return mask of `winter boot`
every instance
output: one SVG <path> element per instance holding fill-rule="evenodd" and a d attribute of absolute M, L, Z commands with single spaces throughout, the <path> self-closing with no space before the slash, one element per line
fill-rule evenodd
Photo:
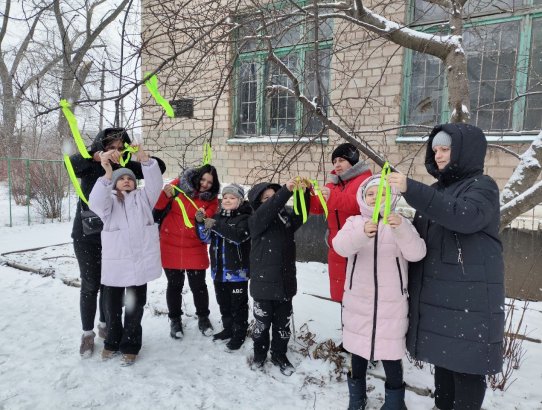
<path fill-rule="evenodd" d="M 403 384 L 403 387 L 398 389 L 389 389 L 385 384 L 385 400 L 384 404 L 381 408 L 381 410 L 407 410 L 404 400 L 405 394 L 405 384 Z"/>
<path fill-rule="evenodd" d="M 175 339 L 182 339 L 184 334 L 183 333 L 182 322 L 181 317 L 177 317 L 179 318 L 174 318 L 170 319 L 170 336 Z"/>
<path fill-rule="evenodd" d="M 279 367 L 280 371 L 283 375 L 290 376 L 295 372 L 295 369 L 286 356 L 286 354 L 282 353 L 273 353 L 271 359 L 273 364 Z"/>
<path fill-rule="evenodd" d="M 365 378 L 361 379 L 354 379 L 350 377 L 350 374 L 347 374 L 347 379 L 349 394 L 349 401 L 348 410 L 365 410 L 367 402 L 366 386 L 366 382 Z"/>
<path fill-rule="evenodd" d="M 213 328 L 208 316 L 200 316 L 198 319 L 198 327 L 200 331 L 201 331 L 203 335 L 208 337 L 212 335 Z"/>
<path fill-rule="evenodd" d="M 228 317 L 222 317 L 223 326 L 223 330 L 213 335 L 213 341 L 220 340 L 226 340 L 231 338 L 233 334 L 232 327 L 232 318 Z"/>
<path fill-rule="evenodd" d="M 253 371 L 254 370 L 262 369 L 264 367 L 267 356 L 266 354 L 255 354 L 251 364 L 250 363 L 250 367 Z"/>
<path fill-rule="evenodd" d="M 92 331 L 85 331 L 82 336 L 81 340 L 80 349 L 80 354 L 83 358 L 87 358 L 91 356 L 93 354 L 94 350 L 94 343 L 95 333 Z"/>
<path fill-rule="evenodd" d="M 99 322 L 98 325 L 98 336 L 103 339 L 105 340 L 107 337 L 107 327 L 105 322 Z"/>
<path fill-rule="evenodd" d="M 106 361 L 112 358 L 118 354 L 118 351 L 109 350 L 104 348 L 102 351 L 101 356 L 102 360 L 105 361 Z"/>
<path fill-rule="evenodd" d="M 122 354 L 121 362 L 121 366 L 125 367 L 133 365 L 135 363 L 137 356 L 136 354 Z"/>
<path fill-rule="evenodd" d="M 231 350 L 231 351 L 235 350 L 239 350 L 243 344 L 245 340 L 246 335 L 241 333 L 241 334 L 238 333 L 233 335 L 233 336 L 230 340 L 226 345 L 227 349 Z"/>

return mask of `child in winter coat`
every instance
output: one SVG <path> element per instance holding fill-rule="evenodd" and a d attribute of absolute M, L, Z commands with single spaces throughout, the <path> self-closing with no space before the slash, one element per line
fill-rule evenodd
<path fill-rule="evenodd" d="M 238 350 L 245 341 L 248 325 L 248 292 L 250 239 L 248 229 L 248 219 L 251 213 L 251 209 L 248 202 L 244 201 L 244 189 L 240 185 L 232 184 L 222 188 L 222 199 L 220 211 L 212 218 L 205 218 L 203 211 L 197 211 L 196 216 L 197 232 L 200 239 L 210 244 L 209 252 L 211 261 L 211 272 L 214 283 L 216 297 L 222 318 L 223 330 L 213 336 L 213 340 L 229 340 L 226 346 L 228 350 Z"/>
<path fill-rule="evenodd" d="M 145 180 L 145 186 L 137 190 L 135 173 L 127 168 L 119 168 L 113 172 L 110 159 L 113 151 L 103 152 L 99 155 L 106 175 L 99 178 L 90 193 L 89 208 L 102 219 L 104 226 L 101 234 L 102 248 L 102 263 L 101 282 L 104 286 L 104 301 L 107 331 L 102 358 L 107 360 L 120 351 L 124 365 L 130 365 L 134 363 L 141 348 L 142 340 L 141 322 L 146 301 L 147 283 L 161 276 L 161 271 L 158 229 L 153 220 L 152 210 L 159 196 L 163 183 L 161 172 L 157 161 L 147 155 L 140 146 L 137 154 Z M 122 322 L 122 309 L 125 305 L 124 326 Z"/>
<path fill-rule="evenodd" d="M 249 219 L 249 228 L 251 239 L 250 265 L 251 269 L 250 291 L 254 301 L 253 313 L 255 318 L 255 326 L 253 331 L 254 351 L 253 368 L 260 368 L 264 366 L 269 348 L 269 332 L 272 325 L 271 357 L 273 364 L 279 367 L 281 372 L 286 375 L 291 375 L 295 370 L 286 355 L 288 341 L 290 337 L 290 317 L 292 313 L 292 299 L 297 290 L 295 261 L 296 257 L 296 247 L 293 234 L 303 223 L 302 216 L 296 215 L 284 206 L 292 195 L 295 184 L 295 180 L 290 180 L 283 186 L 272 183 L 259 183 L 250 190 L 248 197 L 254 212 Z M 310 197 L 308 189 L 305 189 L 305 204 L 310 207 Z"/>
<path fill-rule="evenodd" d="M 333 245 L 338 254 L 348 258 L 348 265 L 343 302 L 343 341 L 345 349 L 352 353 L 351 373 L 347 376 L 350 396 L 349 409 L 365 409 L 367 400 L 366 387 L 366 373 L 368 360 L 381 360 L 386 374 L 384 410 L 405 409 L 402 359 L 406 350 L 406 333 L 408 326 L 407 263 L 421 260 L 426 255 L 426 245 L 408 219 L 392 212 L 388 217 L 388 224 L 374 223 L 372 219 L 380 177 L 374 176 L 363 182 L 357 192 L 357 200 L 362 214 L 348 218 L 344 226 L 333 240 Z M 398 192 L 394 190 L 392 194 L 392 211 L 399 198 Z M 384 204 L 384 196 L 380 203 Z"/>

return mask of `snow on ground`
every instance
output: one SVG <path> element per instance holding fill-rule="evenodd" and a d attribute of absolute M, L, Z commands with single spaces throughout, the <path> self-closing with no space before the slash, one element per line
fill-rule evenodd
<path fill-rule="evenodd" d="M 5 259 L 37 267 L 50 267 L 56 270 L 55 277 L 44 277 L 0 265 L 0 409 L 60 409 L 77 408 L 130 409 L 156 408 L 185 409 L 347 409 L 348 395 L 345 379 L 337 381 L 333 364 L 301 355 L 301 328 L 306 323 L 318 342 L 329 340 L 340 342 L 340 312 L 339 305 L 307 294 L 327 296 L 327 266 L 319 263 L 298 263 L 299 293 L 294 299 L 294 318 L 298 339 L 290 342 L 289 357 L 297 369 L 293 376 L 285 377 L 268 362 L 264 372 L 250 370 L 247 362 L 251 354 L 252 343 L 248 338 L 240 352 L 226 353 L 222 342 L 217 343 L 199 333 L 189 289 L 185 296 L 185 339 L 179 342 L 170 338 L 167 316 L 155 313 L 166 311 L 165 295 L 166 281 L 164 276 L 149 284 L 147 306 L 143 320 L 143 346 L 135 366 L 122 368 L 118 359 L 102 362 L 99 354 L 104 342 L 97 337 L 96 353 L 89 359 L 80 359 L 78 349 L 81 335 L 78 304 L 79 288 L 64 285 L 61 279 L 76 279 L 78 272 L 71 244 L 31 252 L 7 254 Z M 516 379 L 505 393 L 488 390 L 483 409 L 542 409 L 542 344 L 523 342 L 526 353 L 522 366 L 512 377 Z M 50 224 L 0 228 L 0 253 L 70 242 L 71 223 Z M 406 383 L 419 388 L 432 388 L 432 378 L 428 365 L 419 371 L 404 359 Z M 542 303 L 530 303 L 525 320 L 530 338 L 542 339 Z M 379 409 L 383 400 L 383 381 L 369 375 L 369 409 Z M 406 402 L 410 410 L 432 409 L 433 399 L 407 391 Z M 216 330 L 220 329 L 220 319 L 210 277 L 208 281 L 211 300 L 211 319 Z M 372 373 L 382 376 L 384 371 L 379 365 Z"/>

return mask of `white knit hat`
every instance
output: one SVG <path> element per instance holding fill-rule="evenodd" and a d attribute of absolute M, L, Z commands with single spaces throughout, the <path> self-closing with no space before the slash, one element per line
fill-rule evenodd
<path fill-rule="evenodd" d="M 450 147 L 452 143 L 452 139 L 450 135 L 446 132 L 442 130 L 441 129 L 434 137 L 432 141 L 432 149 L 436 146 L 443 146 Z"/>

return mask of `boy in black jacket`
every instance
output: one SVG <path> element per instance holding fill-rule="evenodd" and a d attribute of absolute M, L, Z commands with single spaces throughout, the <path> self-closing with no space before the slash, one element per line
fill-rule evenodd
<path fill-rule="evenodd" d="M 210 244 L 209 251 L 211 262 L 211 271 L 214 282 L 215 292 L 222 318 L 223 330 L 213 336 L 213 340 L 229 340 L 226 346 L 229 351 L 238 350 L 245 341 L 248 325 L 248 290 L 250 241 L 248 229 L 248 218 L 252 212 L 249 205 L 244 199 L 244 189 L 240 185 L 232 184 L 223 188 L 221 209 L 213 218 L 204 218 L 203 212 L 197 211 L 196 216 L 196 225 L 198 237 L 203 241 Z"/>
<path fill-rule="evenodd" d="M 282 373 L 289 376 L 294 372 L 294 368 L 286 356 L 288 341 L 290 337 L 290 317 L 292 313 L 292 299 L 297 290 L 295 261 L 296 251 L 294 233 L 303 223 L 301 215 L 295 215 L 292 210 L 284 208 L 296 184 L 292 178 L 283 186 L 272 183 L 261 183 L 254 186 L 247 195 L 254 212 L 249 219 L 249 227 L 252 245 L 250 256 L 251 272 L 250 291 L 254 301 L 254 309 L 255 325 L 253 333 L 254 349 L 253 367 L 260 368 L 265 364 L 270 343 L 269 331 L 272 325 L 271 357 L 273 364 L 279 366 Z M 310 202 L 309 190 L 305 190 L 305 201 L 308 209 Z"/>

